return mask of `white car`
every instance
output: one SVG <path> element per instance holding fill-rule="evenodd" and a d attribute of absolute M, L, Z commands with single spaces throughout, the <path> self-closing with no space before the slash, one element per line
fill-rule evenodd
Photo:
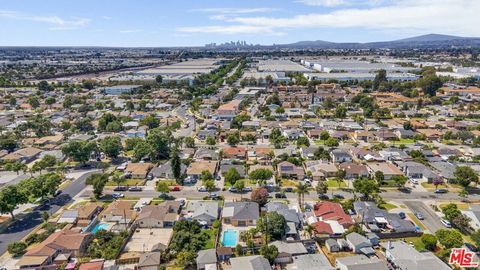
<path fill-rule="evenodd" d="M 441 222 L 445 227 L 450 228 L 452 227 L 450 222 L 444 219 L 441 219 Z"/>
<path fill-rule="evenodd" d="M 205 186 L 202 186 L 198 188 L 198 191 L 201 192 L 206 192 L 207 191 Z"/>
<path fill-rule="evenodd" d="M 114 198 L 123 198 L 126 196 L 122 193 L 113 193 L 112 196 Z"/>

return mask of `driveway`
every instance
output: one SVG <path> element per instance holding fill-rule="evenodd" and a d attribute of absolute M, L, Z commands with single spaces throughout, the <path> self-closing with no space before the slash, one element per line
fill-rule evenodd
<path fill-rule="evenodd" d="M 432 209 L 423 202 L 421 201 L 404 201 L 404 203 L 413 213 L 418 212 L 422 214 L 424 218 L 425 219 L 420 221 L 427 227 L 427 228 L 431 233 L 435 233 L 437 230 L 446 228 L 445 227 L 442 223 L 441 224 L 440 218 Z"/>

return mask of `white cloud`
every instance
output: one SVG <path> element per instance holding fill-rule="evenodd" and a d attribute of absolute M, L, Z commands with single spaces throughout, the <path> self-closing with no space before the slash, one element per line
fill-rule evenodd
<path fill-rule="evenodd" d="M 313 6 L 323 6 L 330 7 L 342 5 L 346 3 L 346 1 L 344 0 L 299 0 L 296 2 L 302 3 L 306 5 Z"/>
<path fill-rule="evenodd" d="M 229 33 L 233 32 L 274 33 L 291 29 L 336 28 L 360 28 L 373 30 L 392 31 L 399 33 L 415 33 L 419 34 L 432 33 L 437 33 L 470 36 L 480 36 L 480 17 L 477 13 L 480 8 L 480 0 L 400 0 L 393 2 L 388 0 L 388 5 L 378 6 L 371 6 L 367 8 L 349 8 L 338 9 L 331 12 L 302 14 L 291 17 L 269 17 L 263 16 L 259 17 L 245 16 L 224 17 L 223 21 L 232 25 L 199 26 L 178 28 L 179 31 L 189 30 L 191 32 L 197 31 L 207 33 Z"/>
<path fill-rule="evenodd" d="M 127 29 L 125 30 L 121 30 L 118 32 L 123 33 L 136 33 L 144 31 L 140 29 Z"/>
<path fill-rule="evenodd" d="M 190 11 L 197 12 L 215 13 L 220 14 L 239 14 L 260 13 L 265 13 L 272 12 L 277 10 L 279 9 L 273 8 L 205 8 L 201 9 L 195 9 Z"/>
<path fill-rule="evenodd" d="M 45 23 L 50 25 L 49 30 L 60 30 L 75 29 L 87 26 L 91 21 L 90 19 L 86 18 L 75 18 L 65 19 L 58 16 L 40 16 L 27 14 L 14 11 L 4 10 L 0 10 L 0 18 L 28 21 L 38 22 Z"/>
<path fill-rule="evenodd" d="M 177 28 L 177 32 L 190 33 L 206 33 L 229 34 L 244 34 L 248 33 L 253 34 L 274 34 L 271 28 L 267 27 L 256 26 L 248 25 L 234 25 L 230 26 L 210 26 L 188 27 L 181 27 Z"/>

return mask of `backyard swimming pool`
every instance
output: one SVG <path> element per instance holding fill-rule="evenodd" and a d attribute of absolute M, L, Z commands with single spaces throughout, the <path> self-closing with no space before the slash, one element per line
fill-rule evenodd
<path fill-rule="evenodd" d="M 92 230 L 92 231 L 90 232 L 95 233 L 99 230 L 103 230 L 107 231 L 109 227 L 109 224 L 107 223 L 98 223 Z"/>
<path fill-rule="evenodd" d="M 238 231 L 234 230 L 226 230 L 225 232 L 224 230 L 222 242 L 223 246 L 228 247 L 235 247 L 237 244 L 238 235 Z"/>

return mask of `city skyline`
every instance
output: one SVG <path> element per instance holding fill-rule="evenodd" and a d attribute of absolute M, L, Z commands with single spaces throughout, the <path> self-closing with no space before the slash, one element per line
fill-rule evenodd
<path fill-rule="evenodd" d="M 264 45 L 292 43 L 307 40 L 322 40 L 334 42 L 371 42 L 392 40 L 432 33 L 471 37 L 480 36 L 480 31 L 475 25 L 480 25 L 480 18 L 474 14 L 480 7 L 480 2 L 472 0 L 455 1 L 451 0 L 434 1 L 422 0 L 418 1 L 406 0 L 397 1 L 389 0 L 334 0 L 234 1 L 182 1 L 159 3 L 148 1 L 105 1 L 99 2 L 89 1 L 63 3 L 57 0 L 41 1 L 1 1 L 0 20 L 2 24 L 0 46 L 100 46 L 145 47 L 200 46 L 210 43 L 222 43 L 231 41 L 244 40 L 249 44 L 260 44 Z"/>

